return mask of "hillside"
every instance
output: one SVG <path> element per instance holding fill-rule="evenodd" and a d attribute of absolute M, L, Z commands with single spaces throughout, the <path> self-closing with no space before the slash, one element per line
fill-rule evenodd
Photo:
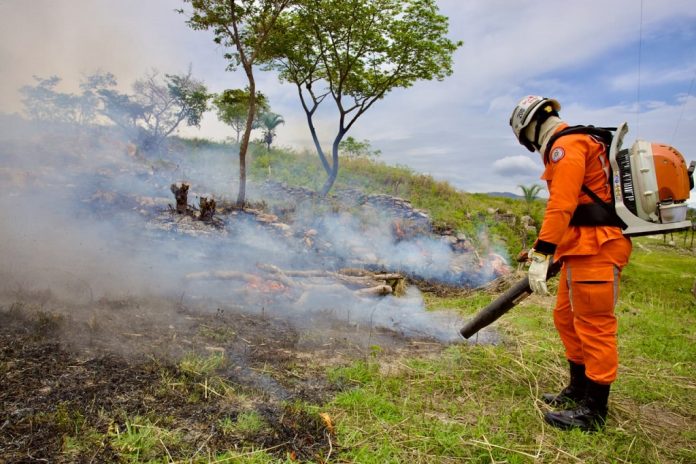
<path fill-rule="evenodd" d="M 538 224 L 543 215 L 544 201 L 536 201 L 530 204 L 515 198 L 498 196 L 482 193 L 468 193 L 457 190 L 446 182 L 438 181 L 430 176 L 419 174 L 404 166 L 390 166 L 375 160 L 341 158 L 341 167 L 333 194 L 346 189 L 356 189 L 367 194 L 378 193 L 407 199 L 416 208 L 427 211 L 433 221 L 434 228 L 439 231 L 449 231 L 466 234 L 479 245 L 496 247 L 513 256 L 534 237 L 534 233 L 526 228 L 522 216 L 530 216 L 533 224 Z M 261 182 L 272 180 L 317 190 L 323 181 L 323 171 L 316 154 L 295 152 L 275 149 L 268 152 L 263 147 L 255 147 L 252 156 L 252 175 L 254 180 Z"/>
<path fill-rule="evenodd" d="M 625 270 L 617 311 L 620 321 L 620 373 L 611 397 L 609 422 L 603 433 L 560 432 L 545 426 L 540 393 L 563 388 L 566 366 L 550 313 L 553 297 L 530 297 L 468 343 L 457 336 L 462 323 L 524 273 L 507 268 L 493 281 L 483 265 L 490 256 L 512 256 L 533 241 L 535 233 L 524 226 L 523 215 L 539 224 L 545 204 L 464 192 L 407 169 L 361 159 L 345 160 L 332 196 L 324 201 L 311 194 L 323 180 L 316 156 L 255 146 L 250 156 L 250 206 L 242 210 L 230 206 L 235 184 L 233 147 L 200 140 L 178 140 L 165 156 L 144 155 L 102 131 L 89 139 L 58 133 L 16 137 L 0 145 L 0 176 L 8 193 L 2 204 L 13 220 L 2 222 L 0 289 L 0 462 L 371 462 L 691 462 L 695 460 L 696 322 L 696 251 L 691 233 L 635 239 L 632 260 Z M 189 182 L 189 203 L 178 213 L 172 194 L 176 183 Z M 196 200 L 215 198 L 214 217 L 204 220 Z M 448 261 L 445 273 L 437 274 L 441 261 Z M 443 283 L 442 275 L 459 277 Z"/>

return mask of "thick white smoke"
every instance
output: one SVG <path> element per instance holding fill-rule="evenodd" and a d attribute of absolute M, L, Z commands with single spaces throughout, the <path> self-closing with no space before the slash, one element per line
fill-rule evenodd
<path fill-rule="evenodd" d="M 71 132 L 64 130 L 37 130 L 28 123 L 15 122 L 13 130 L 0 130 L 1 174 L 6 194 L 0 197 L 3 219 L 0 223 L 0 292 L 49 290 L 62 300 L 85 304 L 103 297 L 154 296 L 172 298 L 213 311 L 222 308 L 281 316 L 306 329 L 329 323 L 339 323 L 369 331 L 375 328 L 392 330 L 410 336 L 431 337 L 444 341 L 456 340 L 461 321 L 455 314 L 427 312 L 420 293 L 412 287 L 404 297 L 364 297 L 329 278 L 300 282 L 296 287 L 268 288 L 267 275 L 260 267 L 271 265 L 284 270 L 336 270 L 343 265 L 362 262 L 387 270 L 443 280 L 451 273 L 452 249 L 444 241 L 424 236 L 418 240 L 395 242 L 385 215 L 377 210 L 369 221 L 350 214 L 313 215 L 305 211 L 291 233 L 269 227 L 244 212 L 218 216 L 218 227 L 201 226 L 169 212 L 169 205 L 175 202 L 168 188 L 172 182 L 185 181 L 192 185 L 188 204 L 195 204 L 196 195 L 209 194 L 231 200 L 236 192 L 235 155 L 226 151 L 201 152 L 169 162 L 145 160 L 107 129 Z M 302 231 L 313 227 L 327 246 L 322 254 L 302 243 Z M 244 274 L 248 279 L 191 279 L 191 275 L 231 271 Z M 251 285 L 248 276 L 258 276 L 259 285 Z"/>

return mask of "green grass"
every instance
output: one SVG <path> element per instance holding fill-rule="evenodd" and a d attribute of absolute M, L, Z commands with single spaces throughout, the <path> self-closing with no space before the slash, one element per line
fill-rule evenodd
<path fill-rule="evenodd" d="M 219 352 L 204 356 L 194 353 L 188 353 L 183 357 L 179 363 L 180 371 L 196 376 L 203 376 L 212 374 L 216 370 L 225 366 L 227 361 L 223 352 Z"/>
<path fill-rule="evenodd" d="M 459 191 L 446 182 L 438 181 L 430 176 L 419 174 L 404 166 L 389 166 L 381 162 L 363 158 L 353 159 L 341 158 L 338 177 L 334 186 L 334 191 L 344 188 L 358 189 L 366 193 L 379 193 L 393 195 L 409 200 L 414 207 L 428 211 L 436 227 L 449 229 L 467 234 L 481 248 L 496 248 L 515 255 L 523 246 L 527 246 L 534 237 L 525 237 L 519 217 L 529 214 L 539 223 L 543 215 L 544 201 L 535 201 L 529 206 L 524 201 L 481 194 L 472 194 Z M 311 152 L 297 153 L 287 150 L 273 149 L 269 152 L 257 147 L 250 151 L 250 177 L 258 181 L 269 179 L 318 190 L 326 177 L 317 155 Z M 491 211 L 513 215 L 517 220 L 514 225 L 502 221 Z"/>
<path fill-rule="evenodd" d="M 170 448 L 180 440 L 178 432 L 159 427 L 147 419 L 141 417 L 137 417 L 132 420 L 127 420 L 123 426 L 114 425 L 109 433 L 110 444 L 119 454 L 125 462 L 171 462 Z"/>
<path fill-rule="evenodd" d="M 254 411 L 240 413 L 234 421 L 230 418 L 226 418 L 221 421 L 220 425 L 222 429 L 226 434 L 239 433 L 252 433 L 260 431 L 265 427 L 265 423 L 261 416 Z"/>
<path fill-rule="evenodd" d="M 331 404 L 332 412 L 338 419 L 339 442 L 346 450 L 341 457 L 350 462 L 623 462 L 692 462 L 696 457 L 696 418 L 693 407 L 696 392 L 696 301 L 689 291 L 696 278 L 696 254 L 663 247 L 653 239 L 638 239 L 630 266 L 625 269 L 622 295 L 617 310 L 620 322 L 619 348 L 621 361 L 619 378 L 613 386 L 609 424 L 603 433 L 564 432 L 549 428 L 541 418 L 545 407 L 538 399 L 541 393 L 562 388 L 566 378 L 562 347 L 553 327 L 551 312 L 552 300 L 531 299 L 513 310 L 497 323 L 505 335 L 504 342 L 497 346 L 461 345 L 450 347 L 436 360 L 413 359 L 397 372 L 380 373 L 380 359 L 362 361 L 333 374 L 356 387 L 338 396 Z M 469 314 L 488 303 L 489 295 L 474 294 L 466 298 L 441 299 L 430 297 L 427 303 L 432 308 L 461 308 L 462 314 Z"/>

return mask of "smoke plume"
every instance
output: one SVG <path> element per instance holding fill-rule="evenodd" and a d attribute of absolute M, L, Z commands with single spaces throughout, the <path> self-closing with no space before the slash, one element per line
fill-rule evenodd
<path fill-rule="evenodd" d="M 202 195 L 231 200 L 236 192 L 235 155 L 218 149 L 160 160 L 146 158 L 109 128 L 76 129 L 68 126 L 43 127 L 16 119 L 0 127 L 0 173 L 6 193 L 0 198 L 4 218 L 0 225 L 0 293 L 6 301 L 14 291 L 35 292 L 50 290 L 55 297 L 81 306 L 102 298 L 151 297 L 167 298 L 203 309 L 261 313 L 285 318 L 299 328 L 310 330 L 337 323 L 359 330 L 385 329 L 409 336 L 434 338 L 445 342 L 456 340 L 461 320 L 455 314 L 426 311 L 420 292 L 411 287 L 404 296 L 364 297 L 329 278 L 316 278 L 296 286 L 276 286 L 265 280 L 260 265 L 285 270 L 323 270 L 329 273 L 351 264 L 366 262 L 381 269 L 445 281 L 453 277 L 451 263 L 454 257 L 451 247 L 440 239 L 424 236 L 414 240 L 394 241 L 386 212 L 373 210 L 367 220 L 351 214 L 316 214 L 295 204 L 297 221 L 290 230 L 270 227 L 258 221 L 256 216 L 240 210 L 219 216 L 215 227 L 178 217 L 169 206 L 174 203 L 169 188 L 172 182 L 183 181 L 191 184 L 190 205 Z M 311 229 L 325 246 L 322 253 L 306 245 L 301 235 Z M 234 271 L 247 279 L 197 279 L 190 276 Z M 475 278 L 483 282 L 491 277 L 485 270 Z M 249 195 L 253 199 L 258 194 L 251 185 Z"/>

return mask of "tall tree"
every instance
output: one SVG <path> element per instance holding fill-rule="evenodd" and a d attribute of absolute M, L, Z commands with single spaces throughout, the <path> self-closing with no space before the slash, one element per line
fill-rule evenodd
<path fill-rule="evenodd" d="M 213 104 L 216 108 L 218 118 L 226 124 L 232 127 L 236 134 L 236 141 L 239 145 L 241 132 L 246 128 L 250 95 L 248 89 L 226 89 L 221 93 L 216 95 L 213 99 Z M 269 110 L 267 99 L 261 92 L 256 92 L 256 109 L 252 125 L 252 129 L 259 128 L 258 117 L 259 115 Z"/>
<path fill-rule="evenodd" d="M 280 14 L 291 4 L 291 0 L 183 0 L 193 6 L 193 11 L 187 23 L 191 28 L 199 30 L 213 30 L 215 43 L 221 44 L 230 50 L 224 57 L 229 61 L 228 69 L 232 70 L 241 65 L 248 79 L 249 102 L 247 122 L 239 149 L 239 190 L 236 204 L 241 208 L 245 203 L 246 179 L 246 157 L 256 109 L 256 86 L 253 69 Z"/>
<path fill-rule="evenodd" d="M 278 125 L 286 123 L 285 122 L 281 115 L 270 112 L 265 112 L 260 115 L 259 120 L 259 126 L 263 131 L 263 139 L 267 146 L 267 150 L 270 151 L 270 147 L 276 135 L 275 130 Z"/>
<path fill-rule="evenodd" d="M 80 123 L 84 125 L 96 120 L 98 114 L 103 108 L 103 103 L 99 93 L 104 90 L 107 90 L 116 86 L 118 82 L 112 73 L 100 71 L 87 76 L 80 82 L 80 88 L 82 91 L 79 102 L 80 110 Z"/>
<path fill-rule="evenodd" d="M 372 149 L 369 140 L 359 141 L 351 136 L 349 136 L 340 142 L 339 147 L 339 153 L 349 158 L 355 159 L 358 158 L 376 158 L 381 154 L 381 150 L 376 149 Z"/>
<path fill-rule="evenodd" d="M 138 144 L 146 151 L 158 151 L 165 139 L 184 123 L 189 126 L 199 126 L 203 114 L 207 109 L 208 102 L 211 96 L 202 82 L 192 77 L 191 69 L 185 74 L 166 74 L 162 76 L 154 70 L 133 83 L 133 95 L 124 94 L 112 89 L 103 89 L 98 92 L 103 102 L 103 113 L 116 124 L 130 132 L 140 132 Z"/>
<path fill-rule="evenodd" d="M 192 77 L 190 68 L 187 74 L 175 75 L 166 74 L 163 78 L 155 70 L 133 84 L 134 98 L 145 110 L 142 119 L 142 124 L 148 136 L 143 142 L 145 151 L 155 151 L 159 149 L 163 141 L 170 135 L 183 123 L 190 126 L 199 126 L 203 114 L 207 108 L 208 101 L 210 97 L 204 84 Z"/>
<path fill-rule="evenodd" d="M 84 78 L 80 83 L 81 94 L 77 94 L 58 92 L 57 87 L 63 79 L 55 75 L 47 78 L 34 76 L 35 85 L 27 85 L 20 88 L 26 112 L 31 119 L 42 122 L 51 123 L 62 123 L 86 126 L 94 122 L 100 105 L 100 100 L 97 92 L 117 85 L 114 76 L 110 73 L 97 72 Z"/>
<path fill-rule="evenodd" d="M 452 73 L 452 54 L 462 43 L 447 39 L 448 19 L 438 13 L 435 0 L 299 0 L 296 8 L 284 13 L 269 43 L 266 60 L 269 68 L 278 70 L 280 80 L 295 83 L 316 149 L 328 177 L 320 193 L 326 196 L 336 179 L 339 167 L 339 145 L 344 136 L 361 116 L 375 103 L 395 88 L 406 88 L 421 80 L 443 79 Z M 338 113 L 338 130 L 333 140 L 330 163 L 319 141 L 313 118 L 317 109 L 327 96 L 333 101 Z"/>

